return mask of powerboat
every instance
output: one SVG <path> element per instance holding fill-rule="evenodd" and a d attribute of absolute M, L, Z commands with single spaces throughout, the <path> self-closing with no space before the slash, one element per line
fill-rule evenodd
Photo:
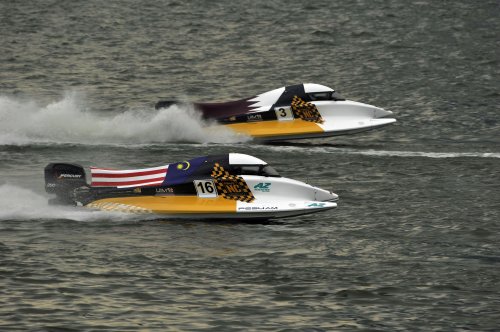
<path fill-rule="evenodd" d="M 332 192 L 295 180 L 283 177 L 273 168 L 261 159 L 246 154 L 230 153 L 229 154 L 205 156 L 160 166 L 138 169 L 121 170 L 90 167 L 90 184 L 87 183 L 85 170 L 81 165 L 62 163 L 51 163 L 45 167 L 45 191 L 56 195 L 48 201 L 52 204 L 70 205 L 108 211 L 154 214 L 177 218 L 206 219 L 267 219 L 287 217 L 318 212 L 336 208 L 338 196 Z"/>
<path fill-rule="evenodd" d="M 214 120 L 219 124 L 229 128 L 236 132 L 264 141 L 271 141 L 291 139 L 314 138 L 351 134 L 382 127 L 393 123 L 397 120 L 391 117 L 394 113 L 375 106 L 345 99 L 332 89 L 323 85 L 310 83 L 282 87 L 248 98 L 235 101 L 216 103 L 194 103 L 194 107 L 201 112 L 203 118 Z M 179 102 L 164 100 L 156 103 L 155 109 L 166 108 Z"/>

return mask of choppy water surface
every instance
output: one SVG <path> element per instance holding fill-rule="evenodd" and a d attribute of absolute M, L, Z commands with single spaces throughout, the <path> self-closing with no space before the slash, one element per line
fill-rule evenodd
<path fill-rule="evenodd" d="M 498 247 L 500 211 L 499 21 L 499 2 L 361 1 L 344 2 L 260 1 L 244 4 L 228 1 L 208 2 L 154 1 L 18 2 L 0 1 L 0 329 L 7 331 L 201 330 L 224 331 L 333 331 L 456 330 L 495 331 L 500 324 L 500 251 Z M 246 152 L 268 161 L 284 175 L 333 190 L 342 197 L 336 210 L 263 224 L 167 220 L 49 206 L 43 188 L 43 168 L 48 162 L 63 161 L 106 167 L 152 166 L 212 153 Z M 188 105 L 158 112 L 152 107 L 158 99 L 176 97 L 185 100 L 229 100 L 300 82 L 317 82 L 334 87 L 348 98 L 393 110 L 399 122 L 392 127 L 359 135 L 258 146 L 228 131 L 204 131 L 205 124 Z"/>

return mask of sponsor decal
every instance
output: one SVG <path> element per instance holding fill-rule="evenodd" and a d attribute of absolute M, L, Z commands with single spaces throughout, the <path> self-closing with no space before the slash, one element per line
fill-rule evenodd
<path fill-rule="evenodd" d="M 142 193 L 141 188 L 136 188 L 132 191 L 135 193 L 141 193 L 141 191 Z"/>
<path fill-rule="evenodd" d="M 309 207 L 313 207 L 320 208 L 325 206 L 327 204 L 325 203 L 312 203 L 306 206 Z"/>
<path fill-rule="evenodd" d="M 248 115 L 247 118 L 248 121 L 262 121 L 262 116 L 259 114 L 250 114 L 252 115 Z"/>
<path fill-rule="evenodd" d="M 183 170 L 185 171 L 189 169 L 191 165 L 190 164 L 188 161 L 183 161 L 185 162 L 181 162 L 177 164 L 177 169 L 179 170 Z"/>
<path fill-rule="evenodd" d="M 59 175 L 58 179 L 67 178 L 80 178 L 83 176 L 80 174 L 68 174 L 64 173 Z"/>
<path fill-rule="evenodd" d="M 232 175 L 222 167 L 219 163 L 215 163 L 212 171 L 211 176 L 216 185 L 217 191 L 223 198 L 231 200 L 236 200 L 251 203 L 255 198 L 247 184 L 242 177 L 236 175 Z"/>
<path fill-rule="evenodd" d="M 270 192 L 271 183 L 258 183 L 258 184 L 254 186 L 254 189 L 258 191 L 265 192 Z"/>
<path fill-rule="evenodd" d="M 156 188 L 155 191 L 157 194 L 162 194 L 169 193 L 167 194 L 173 193 L 174 193 L 174 192 L 173 188 L 169 187 L 165 187 L 161 188 Z"/>
<path fill-rule="evenodd" d="M 239 207 L 238 210 L 241 211 L 253 211 L 274 210 L 278 210 L 278 207 L 276 206 L 270 206 L 266 207 L 262 206 L 253 206 L 249 207 Z"/>
<path fill-rule="evenodd" d="M 299 97 L 298 96 L 294 96 L 291 104 L 291 108 L 294 114 L 299 118 L 305 121 L 324 124 L 324 120 L 315 105 L 309 102 L 306 102 Z"/>

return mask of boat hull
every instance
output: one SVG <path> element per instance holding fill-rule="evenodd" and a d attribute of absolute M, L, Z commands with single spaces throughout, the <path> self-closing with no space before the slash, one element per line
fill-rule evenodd
<path fill-rule="evenodd" d="M 335 202 L 308 201 L 267 201 L 258 199 L 251 203 L 225 199 L 219 196 L 215 198 L 201 198 L 197 196 L 142 196 L 140 197 L 123 197 L 109 198 L 97 200 L 86 205 L 87 208 L 109 211 L 143 214 L 155 214 L 167 217 L 197 219 L 266 219 L 287 217 L 324 211 L 338 207 Z"/>
<path fill-rule="evenodd" d="M 345 101 L 319 101 L 314 103 L 323 121 L 322 123 L 308 121 L 298 118 L 292 118 L 267 121 L 246 122 L 225 124 L 225 126 L 238 133 L 252 137 L 257 140 L 264 141 L 272 141 L 292 139 L 318 138 L 352 134 L 380 128 L 396 122 L 396 119 L 390 117 L 392 112 L 367 104 L 347 100 Z"/>

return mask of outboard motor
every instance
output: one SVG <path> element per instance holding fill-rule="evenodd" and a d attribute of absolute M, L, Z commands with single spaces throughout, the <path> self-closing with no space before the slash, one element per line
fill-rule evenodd
<path fill-rule="evenodd" d="M 73 192 L 75 189 L 83 186 L 88 187 L 86 180 L 85 172 L 82 166 L 74 164 L 58 163 L 50 163 L 45 168 L 45 189 L 47 193 L 55 194 L 56 198 L 49 200 L 49 204 L 54 204 L 75 205 L 76 203 L 73 197 Z"/>

